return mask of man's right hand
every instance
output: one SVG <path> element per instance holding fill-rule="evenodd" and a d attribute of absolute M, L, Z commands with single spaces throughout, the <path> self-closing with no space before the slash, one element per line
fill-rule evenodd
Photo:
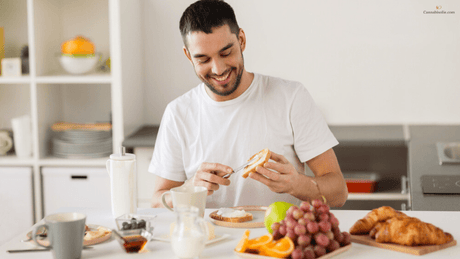
<path fill-rule="evenodd" d="M 220 185 L 224 185 L 226 186 L 230 185 L 230 180 L 223 178 L 223 176 L 234 171 L 231 167 L 217 163 L 209 163 L 204 162 L 200 166 L 197 171 L 192 180 L 193 186 L 202 186 L 207 187 L 208 191 L 207 195 L 211 195 L 214 191 L 218 190 Z"/>

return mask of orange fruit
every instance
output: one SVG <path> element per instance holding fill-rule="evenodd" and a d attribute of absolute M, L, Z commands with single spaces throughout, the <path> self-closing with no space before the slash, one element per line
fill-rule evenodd
<path fill-rule="evenodd" d="M 235 251 L 238 252 L 242 253 L 246 251 L 247 248 L 249 243 L 249 238 L 250 232 L 247 228 L 244 233 L 241 239 L 235 248 Z"/>
<path fill-rule="evenodd" d="M 252 249 L 257 250 L 262 246 L 266 245 L 269 243 L 273 240 L 273 236 L 271 234 L 267 234 L 257 238 L 249 240 L 247 249 Z"/>
<path fill-rule="evenodd" d="M 71 55 L 90 55 L 95 54 L 95 48 L 93 43 L 88 39 L 82 36 L 78 36 L 73 39 L 64 42 L 61 46 L 61 48 L 62 54 Z"/>
<path fill-rule="evenodd" d="M 295 246 L 292 240 L 288 237 L 284 237 L 274 242 L 269 242 L 268 244 L 264 245 L 259 248 L 260 254 L 260 255 L 269 256 L 277 258 L 283 258 L 287 257 L 291 254 L 295 247 Z"/>

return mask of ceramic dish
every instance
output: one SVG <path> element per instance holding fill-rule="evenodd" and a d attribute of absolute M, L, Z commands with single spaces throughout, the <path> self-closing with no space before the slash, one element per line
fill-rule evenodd
<path fill-rule="evenodd" d="M 103 236 L 100 238 L 95 239 L 91 240 L 84 240 L 83 245 L 85 246 L 97 244 L 104 242 L 110 239 L 111 237 L 111 230 L 105 227 L 102 227 L 110 231 L 110 234 Z M 48 237 L 44 237 L 46 238 L 38 239 L 37 238 L 38 243 L 42 245 L 47 246 L 49 245 L 49 242 Z M 90 229 L 95 230 L 99 227 L 101 227 L 102 226 L 98 225 L 89 224 L 87 225 Z M 32 234 L 32 231 L 30 231 L 26 234 L 27 238 L 30 238 Z M 36 232 L 38 233 L 42 233 L 43 230 L 40 230 Z M 32 242 L 34 241 L 32 240 L 31 240 Z"/>
<path fill-rule="evenodd" d="M 274 257 L 258 255 L 257 254 L 245 253 L 241 253 L 234 251 L 234 252 L 238 257 L 246 259 L 270 259 L 274 258 Z M 351 242 L 349 245 L 342 247 L 332 252 L 326 254 L 320 257 L 316 257 L 322 259 L 327 259 L 332 257 L 336 255 L 344 252 L 350 249 L 352 245 Z"/>

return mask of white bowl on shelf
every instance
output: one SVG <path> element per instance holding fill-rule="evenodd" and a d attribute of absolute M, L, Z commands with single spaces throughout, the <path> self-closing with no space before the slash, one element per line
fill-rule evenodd
<path fill-rule="evenodd" d="M 96 54 L 93 56 L 82 56 L 62 55 L 58 58 L 60 62 L 65 71 L 72 74 L 83 74 L 89 72 L 93 69 L 100 59 L 100 54 Z"/>

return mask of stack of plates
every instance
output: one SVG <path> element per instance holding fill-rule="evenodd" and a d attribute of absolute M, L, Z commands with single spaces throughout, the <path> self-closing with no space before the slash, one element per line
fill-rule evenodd
<path fill-rule="evenodd" d="M 109 156 L 112 152 L 112 136 L 111 131 L 85 130 L 73 129 L 69 130 L 54 132 L 54 136 L 52 140 L 52 148 L 54 156 L 65 158 L 82 159 L 104 157 Z"/>

